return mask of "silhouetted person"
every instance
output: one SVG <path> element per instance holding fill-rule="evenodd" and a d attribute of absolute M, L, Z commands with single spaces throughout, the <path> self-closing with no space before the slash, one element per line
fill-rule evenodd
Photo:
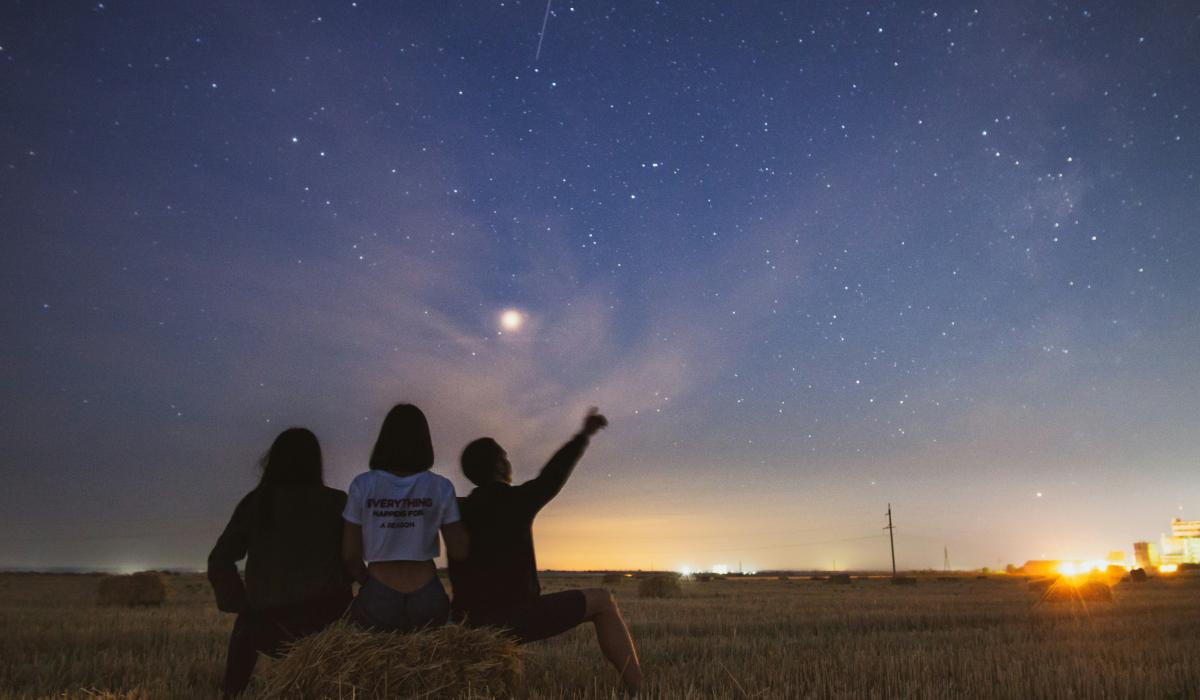
<path fill-rule="evenodd" d="M 450 575 L 453 586 L 455 615 L 469 625 L 503 627 L 522 644 L 561 634 L 586 621 L 593 621 L 602 653 L 621 675 L 622 683 L 628 692 L 635 693 L 640 689 L 642 674 L 635 646 L 613 597 L 606 589 L 572 590 L 542 595 L 538 578 L 531 527 L 535 516 L 562 488 L 586 448 L 590 437 L 608 423 L 594 408 L 589 411 L 581 432 L 556 452 L 537 477 L 520 485 L 512 486 L 512 468 L 505 451 L 492 438 L 480 438 L 467 445 L 461 457 L 463 472 L 477 486 L 467 497 L 460 499 L 460 510 L 472 543 L 469 556 L 463 561 L 450 561 Z"/>
<path fill-rule="evenodd" d="M 398 404 L 386 416 L 370 459 L 370 470 L 352 480 L 344 512 L 342 555 L 347 570 L 362 586 L 351 608 L 351 619 L 361 627 L 383 631 L 408 631 L 448 622 L 449 600 L 437 575 L 433 559 L 439 555 L 439 529 L 444 539 L 450 560 L 467 556 L 467 535 L 460 518 L 453 484 L 446 478 L 428 471 L 434 463 L 434 454 L 426 416 L 414 405 Z"/>
<path fill-rule="evenodd" d="M 351 581 L 343 569 L 340 556 L 341 514 L 347 496 L 343 492 L 323 485 L 322 451 L 315 435 L 305 428 L 290 428 L 279 435 L 261 461 L 262 474 L 258 486 L 241 500 L 208 558 L 207 572 L 220 610 L 238 614 L 230 639 L 222 691 L 227 698 L 245 690 L 260 652 L 276 657 L 284 644 L 320 630 L 343 614 L 351 600 Z M 235 563 L 245 557 L 245 582 L 239 575 Z"/>

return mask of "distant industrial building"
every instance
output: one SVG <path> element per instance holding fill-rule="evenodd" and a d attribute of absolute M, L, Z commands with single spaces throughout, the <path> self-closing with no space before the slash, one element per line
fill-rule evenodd
<path fill-rule="evenodd" d="M 1200 520 L 1183 520 L 1176 518 L 1171 520 L 1171 535 L 1162 534 L 1159 552 L 1160 564 L 1193 564 L 1200 563 Z"/>
<path fill-rule="evenodd" d="M 1172 535 L 1177 538 L 1200 538 L 1200 520 L 1182 520 L 1174 517 L 1171 524 L 1172 526 Z"/>
<path fill-rule="evenodd" d="M 1133 543 L 1135 562 L 1137 567 L 1146 570 L 1157 568 L 1161 563 L 1158 547 L 1152 543 L 1143 541 Z"/>

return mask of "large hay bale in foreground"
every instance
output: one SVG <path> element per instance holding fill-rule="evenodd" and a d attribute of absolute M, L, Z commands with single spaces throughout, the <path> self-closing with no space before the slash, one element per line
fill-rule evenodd
<path fill-rule="evenodd" d="M 1113 602 L 1113 595 L 1110 587 L 1102 581 L 1092 580 L 1076 583 L 1064 578 L 1058 580 L 1044 592 L 1041 602 Z"/>
<path fill-rule="evenodd" d="M 270 669 L 258 697 L 268 699 L 354 698 L 358 700 L 373 700 L 387 698 L 455 698 L 465 695 L 480 697 L 507 697 L 513 695 L 521 683 L 523 669 L 519 647 L 512 638 L 495 629 L 447 625 L 409 634 L 364 631 L 345 621 L 339 621 L 319 633 L 301 639 Z"/>
<path fill-rule="evenodd" d="M 155 606 L 163 604 L 167 597 L 167 584 L 164 576 L 158 572 L 149 571 L 125 575 L 106 576 L 100 580 L 98 591 L 98 604 L 108 606 Z"/>
<path fill-rule="evenodd" d="M 669 598 L 682 596 L 683 592 L 678 577 L 663 575 L 659 575 L 639 580 L 638 592 L 639 598 Z"/>

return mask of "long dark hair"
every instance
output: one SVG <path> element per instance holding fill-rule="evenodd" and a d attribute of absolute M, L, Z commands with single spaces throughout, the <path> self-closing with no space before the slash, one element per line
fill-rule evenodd
<path fill-rule="evenodd" d="M 371 469 L 379 469 L 399 473 L 413 473 L 427 470 L 434 464 L 434 454 L 431 437 L 426 417 L 419 408 L 411 404 L 397 404 L 389 412 L 385 418 L 370 458 L 369 465 Z"/>
<path fill-rule="evenodd" d="M 323 485 L 323 463 L 320 445 L 315 435 L 306 428 L 294 427 L 281 432 L 276 438 L 270 448 L 259 460 L 261 471 L 260 488 L 287 485 Z"/>
<path fill-rule="evenodd" d="M 295 485 L 323 485 L 323 463 L 320 445 L 314 433 L 305 428 L 296 427 L 280 432 L 269 449 L 260 459 L 261 478 L 256 489 L 258 493 L 258 513 L 261 525 L 269 524 L 271 516 L 271 500 L 269 492 L 277 487 Z"/>

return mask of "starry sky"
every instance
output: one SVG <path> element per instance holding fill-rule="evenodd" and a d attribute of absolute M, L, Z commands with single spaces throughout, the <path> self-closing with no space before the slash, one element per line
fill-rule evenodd
<path fill-rule="evenodd" d="M 535 530 L 542 567 L 858 568 L 888 565 L 885 510 L 892 503 L 900 567 L 993 566 L 1039 557 L 1098 557 L 1169 530 L 1170 517 L 1200 518 L 1200 14 L 1194 3 L 575 2 L 413 2 L 166 3 L 109 1 L 102 3 L 7 2 L 0 11 L 0 390 L 0 566 L 198 567 L 255 473 L 255 462 L 282 428 L 307 425 L 323 441 L 327 483 L 343 489 L 365 464 L 382 416 L 395 401 L 413 401 L 428 413 L 441 472 L 466 493 L 456 457 L 469 439 L 490 434 L 508 449 L 519 479 L 531 477 L 595 404 L 611 419 Z"/>

